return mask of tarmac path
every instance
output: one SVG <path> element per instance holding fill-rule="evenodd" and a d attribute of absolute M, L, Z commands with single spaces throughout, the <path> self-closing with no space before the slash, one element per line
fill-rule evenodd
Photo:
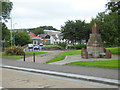
<path fill-rule="evenodd" d="M 66 56 L 64 60 L 53 62 L 48 64 L 50 64 L 63 65 L 67 63 L 81 61 L 92 61 L 107 60 L 118 60 L 119 57 L 120 59 L 120 54 L 118 58 L 118 55 L 112 55 L 112 58 L 108 59 L 104 58 L 93 58 L 85 59 L 81 58 L 81 57 L 80 53 L 79 55 L 70 55 Z M 41 64 L 46 63 L 46 61 L 48 61 L 57 56 L 63 52 L 65 51 L 59 50 L 47 51 L 43 51 L 43 50 L 40 52 L 48 52 L 46 54 L 42 54 L 38 55 L 35 56 L 35 62 L 38 63 L 43 63 Z M 24 60 L 27 62 L 33 62 L 33 56 L 29 57 L 28 57 Z M 23 61 L 23 59 L 19 59 L 18 61 Z"/>
<path fill-rule="evenodd" d="M 57 56 L 61 53 L 65 51 L 60 50 L 46 51 L 42 51 L 44 50 L 40 51 L 41 52 L 48 52 L 45 54 L 36 55 L 35 58 L 36 63 L 46 63 L 44 62 L 48 61 Z M 33 56 L 32 56 L 30 57 L 29 57 L 25 59 L 27 63 L 28 62 L 33 62 Z M 19 59 L 18 61 L 23 61 L 23 59 Z"/>
<path fill-rule="evenodd" d="M 98 61 L 111 60 L 118 60 L 119 57 L 120 59 L 120 54 L 119 56 L 117 55 L 112 55 L 112 58 L 108 59 L 104 58 L 90 58 L 86 59 L 82 58 L 81 57 L 80 53 L 79 55 L 70 55 L 66 56 L 64 60 L 59 61 L 50 63 L 51 64 L 63 65 L 67 63 L 81 61 Z"/>

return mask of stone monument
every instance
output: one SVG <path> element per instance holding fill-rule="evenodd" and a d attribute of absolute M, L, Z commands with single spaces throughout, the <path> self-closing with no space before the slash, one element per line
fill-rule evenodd
<path fill-rule="evenodd" d="M 101 37 L 101 34 L 99 34 L 98 28 L 97 24 L 94 24 L 92 28 L 92 34 L 90 34 L 90 37 L 88 41 L 87 46 L 88 57 L 99 58 L 100 57 L 104 57 L 105 55 L 104 48 Z"/>

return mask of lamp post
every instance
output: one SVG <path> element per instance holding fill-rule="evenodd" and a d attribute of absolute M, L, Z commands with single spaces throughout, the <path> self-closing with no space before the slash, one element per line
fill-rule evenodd
<path fill-rule="evenodd" d="M 14 31 L 14 46 L 15 44 L 15 30 Z M 13 29 L 15 29 L 15 26 L 17 23 L 14 23 L 13 25 Z"/>
<path fill-rule="evenodd" d="M 11 48 L 12 46 L 12 39 L 13 41 L 12 32 L 12 17 L 10 18 L 11 20 Z"/>

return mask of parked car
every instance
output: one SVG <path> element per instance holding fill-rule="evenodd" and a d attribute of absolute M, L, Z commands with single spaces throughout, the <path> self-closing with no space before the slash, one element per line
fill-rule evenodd
<path fill-rule="evenodd" d="M 35 50 L 39 50 L 39 48 L 40 50 L 39 45 L 36 45 L 32 48 Z"/>
<path fill-rule="evenodd" d="M 28 49 L 33 49 L 33 44 L 28 44 Z"/>

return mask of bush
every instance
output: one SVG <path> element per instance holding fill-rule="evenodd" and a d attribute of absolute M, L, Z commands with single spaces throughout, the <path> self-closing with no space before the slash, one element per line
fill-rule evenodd
<path fill-rule="evenodd" d="M 61 41 L 58 45 L 62 47 L 64 50 L 66 48 L 67 44 L 64 42 L 61 43 Z"/>
<path fill-rule="evenodd" d="M 5 54 L 8 55 L 23 55 L 25 53 L 23 48 L 19 46 L 12 46 L 14 47 L 10 47 L 5 50 Z"/>
<path fill-rule="evenodd" d="M 73 46 L 68 46 L 68 49 L 80 49 L 85 48 L 86 50 L 86 45 L 84 44 L 77 44 Z"/>
<path fill-rule="evenodd" d="M 75 49 L 74 46 L 68 46 L 68 49 Z"/>
<path fill-rule="evenodd" d="M 10 47 L 10 45 L 11 43 L 6 41 L 5 43 L 5 47 Z"/>
<path fill-rule="evenodd" d="M 75 50 L 76 49 L 80 49 L 85 48 L 86 50 L 86 45 L 84 44 L 76 44 L 78 45 L 74 45 Z"/>

